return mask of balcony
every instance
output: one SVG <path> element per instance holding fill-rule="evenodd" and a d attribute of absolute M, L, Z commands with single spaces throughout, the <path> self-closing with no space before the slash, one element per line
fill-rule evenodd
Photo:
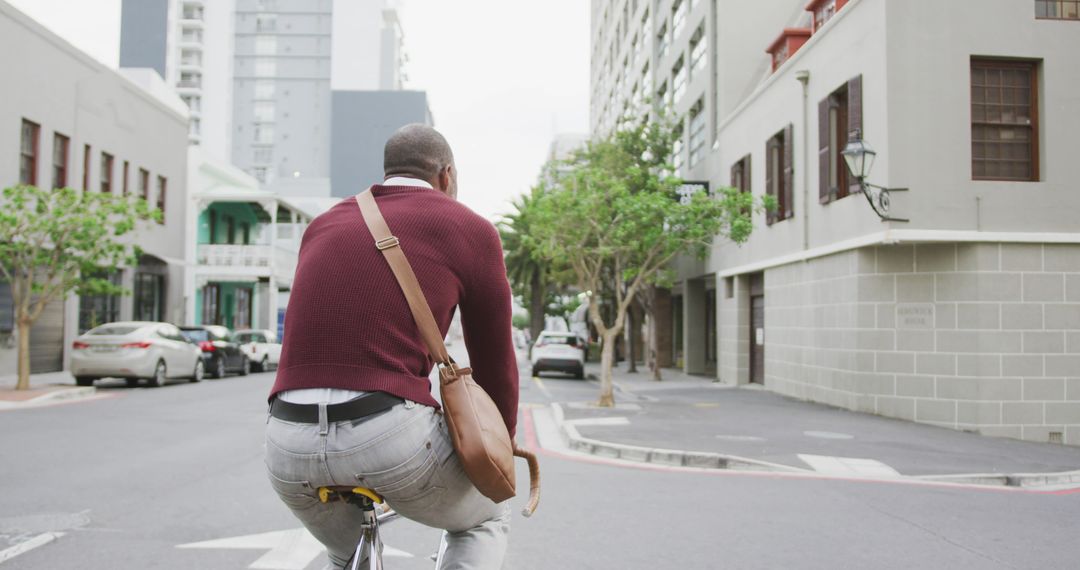
<path fill-rule="evenodd" d="M 271 245 L 203 244 L 198 244 L 196 262 L 200 265 L 219 268 L 224 267 L 249 268 L 270 268 L 274 253 Z"/>

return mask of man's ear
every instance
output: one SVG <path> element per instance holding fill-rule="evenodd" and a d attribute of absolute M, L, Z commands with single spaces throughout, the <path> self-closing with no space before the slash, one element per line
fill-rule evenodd
<path fill-rule="evenodd" d="M 452 182 L 452 165 L 447 165 L 446 167 L 440 170 L 438 177 L 439 186 L 444 193 L 448 193 L 450 190 Z"/>

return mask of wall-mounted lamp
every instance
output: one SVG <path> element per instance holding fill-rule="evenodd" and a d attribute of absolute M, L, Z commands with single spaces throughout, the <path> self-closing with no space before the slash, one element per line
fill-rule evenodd
<path fill-rule="evenodd" d="M 854 130 L 851 140 L 841 153 L 850 172 L 857 180 L 864 195 L 872 208 L 882 221 L 909 222 L 909 219 L 892 217 L 888 215 L 890 207 L 890 192 L 908 191 L 908 188 L 887 188 L 866 182 L 874 163 L 877 154 L 867 142 L 862 139 L 861 130 Z"/>

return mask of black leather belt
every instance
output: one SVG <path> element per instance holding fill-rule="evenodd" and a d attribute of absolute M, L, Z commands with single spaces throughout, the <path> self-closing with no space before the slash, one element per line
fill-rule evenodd
<path fill-rule="evenodd" d="M 384 392 L 373 392 L 345 402 L 327 405 L 327 421 L 331 423 L 335 422 L 355 420 L 383 412 L 399 404 L 404 403 L 403 399 Z M 270 415 L 281 420 L 293 422 L 319 424 L 319 404 L 297 404 L 275 398 L 270 405 Z"/>

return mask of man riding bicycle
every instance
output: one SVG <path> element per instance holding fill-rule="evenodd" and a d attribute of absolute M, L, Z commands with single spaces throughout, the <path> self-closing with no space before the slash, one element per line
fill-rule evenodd
<path fill-rule="evenodd" d="M 376 491 L 402 516 L 449 532 L 442 568 L 500 569 L 507 545 L 510 519 L 508 502 L 496 504 L 476 490 L 461 467 L 428 379 L 433 366 L 400 286 L 381 254 L 353 198 L 347 198 L 313 221 L 304 234 L 289 303 L 280 364 L 270 398 L 271 408 L 266 435 L 266 463 L 273 488 L 304 526 L 327 547 L 332 568 L 343 568 L 359 538 L 362 513 L 345 502 L 320 502 L 319 487 L 358 486 Z M 371 190 L 384 217 L 405 250 L 441 332 L 444 336 L 458 307 L 474 378 L 496 403 L 512 438 L 517 418 L 518 374 L 511 332 L 511 297 L 498 233 L 491 223 L 457 202 L 456 169 L 449 144 L 435 129 L 421 125 L 408 125 L 391 136 L 384 149 L 385 181 Z"/>

